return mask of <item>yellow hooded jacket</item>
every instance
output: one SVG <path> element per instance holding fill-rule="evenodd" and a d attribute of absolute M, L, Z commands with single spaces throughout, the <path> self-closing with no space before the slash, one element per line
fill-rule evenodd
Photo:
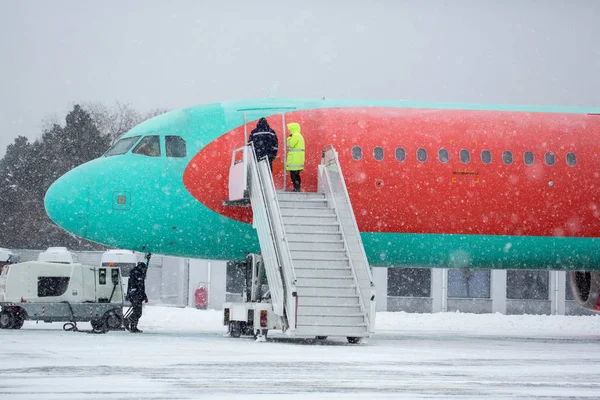
<path fill-rule="evenodd" d="M 288 152 L 286 166 L 287 171 L 298 171 L 304 169 L 305 155 L 305 144 L 304 139 L 300 131 L 300 125 L 294 122 L 286 125 L 291 135 L 287 139 Z"/>

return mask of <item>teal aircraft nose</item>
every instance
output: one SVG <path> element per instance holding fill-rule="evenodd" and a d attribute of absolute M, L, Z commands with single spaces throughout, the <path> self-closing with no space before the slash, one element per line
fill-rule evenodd
<path fill-rule="evenodd" d="M 68 172 L 53 183 L 46 193 L 44 202 L 46 211 L 51 220 L 65 230 L 83 238 L 87 238 L 89 206 L 90 202 L 88 192 L 88 180 L 83 167 L 78 167 Z"/>

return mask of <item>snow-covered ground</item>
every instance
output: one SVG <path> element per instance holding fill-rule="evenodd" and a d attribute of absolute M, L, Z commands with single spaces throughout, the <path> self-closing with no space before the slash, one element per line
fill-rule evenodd
<path fill-rule="evenodd" d="M 62 324 L 26 323 L 22 330 L 0 330 L 0 399 L 210 399 L 235 398 L 244 399 L 411 398 L 600 398 L 598 367 L 600 363 L 600 317 L 474 315 L 455 313 L 421 314 L 379 313 L 377 317 L 377 334 L 366 343 L 351 346 L 341 339 L 303 342 L 288 339 L 283 335 L 270 333 L 268 343 L 258 343 L 249 338 L 225 338 L 221 312 L 153 306 L 145 308 L 140 327 L 145 333 L 110 332 L 106 334 L 91 334 L 62 331 Z M 88 323 L 79 327 L 89 329 Z"/>

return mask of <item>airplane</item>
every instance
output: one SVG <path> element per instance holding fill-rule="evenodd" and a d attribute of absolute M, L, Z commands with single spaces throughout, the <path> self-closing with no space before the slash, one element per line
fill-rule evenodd
<path fill-rule="evenodd" d="M 283 144 L 286 134 L 285 123 L 298 122 L 306 141 L 306 164 L 302 173 L 303 191 L 317 191 L 317 169 L 325 146 L 332 144 L 337 151 L 367 256 L 371 266 L 508 269 L 576 270 L 574 280 L 580 301 L 587 309 L 596 306 L 600 285 L 600 108 L 521 106 L 339 100 L 321 99 L 265 99 L 223 102 L 176 110 L 147 120 L 130 130 L 101 157 L 77 167 L 58 179 L 46 192 L 45 207 L 50 218 L 63 229 L 85 239 L 115 247 L 175 256 L 223 260 L 242 259 L 247 252 L 259 252 L 258 236 L 251 225 L 252 209 L 223 205 L 228 196 L 228 176 L 233 150 L 245 144 L 248 133 L 265 116 Z M 281 150 L 272 167 L 277 189 L 290 189 Z"/>

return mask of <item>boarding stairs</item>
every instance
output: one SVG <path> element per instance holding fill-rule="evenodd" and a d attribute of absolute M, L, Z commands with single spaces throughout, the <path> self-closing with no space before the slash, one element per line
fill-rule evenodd
<path fill-rule="evenodd" d="M 253 226 L 257 231 L 262 255 L 264 260 L 274 312 L 280 317 L 284 332 L 293 337 L 316 337 L 343 336 L 353 343 L 374 333 L 375 313 L 375 288 L 335 149 L 331 146 L 325 147 L 318 171 L 318 193 L 276 191 L 267 159 L 257 161 L 252 145 L 234 150 L 230 172 L 230 204 L 242 203 L 248 198 L 253 210 Z M 242 160 L 236 162 L 235 152 L 242 152 Z M 248 186 L 241 188 L 231 182 L 243 182 Z"/>

